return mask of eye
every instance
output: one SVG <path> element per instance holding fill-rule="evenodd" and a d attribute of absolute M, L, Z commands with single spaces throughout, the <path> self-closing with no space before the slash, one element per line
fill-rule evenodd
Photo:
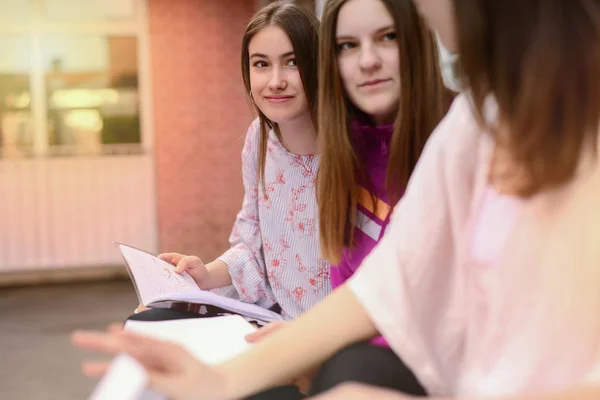
<path fill-rule="evenodd" d="M 339 52 L 343 51 L 347 51 L 352 49 L 356 47 L 356 44 L 351 42 L 342 42 L 337 44 L 337 48 Z"/>
<path fill-rule="evenodd" d="M 286 63 L 286 66 L 297 67 L 297 60 L 295 58 L 291 58 L 293 59 L 289 59 Z"/>
<path fill-rule="evenodd" d="M 396 32 L 394 31 L 390 32 L 389 32 L 383 35 L 382 38 L 383 41 L 391 41 L 396 40 L 397 36 Z"/>
<path fill-rule="evenodd" d="M 261 61 L 256 61 L 253 65 L 254 67 L 259 68 L 264 68 L 268 66 L 268 65 L 265 61 L 259 60 Z"/>

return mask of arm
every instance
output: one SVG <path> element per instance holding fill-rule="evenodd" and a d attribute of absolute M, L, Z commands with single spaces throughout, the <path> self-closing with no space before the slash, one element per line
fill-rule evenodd
<path fill-rule="evenodd" d="M 514 396 L 491 399 L 489 400 L 595 400 L 600 398 L 600 387 L 596 386 L 579 386 L 551 394 L 539 395 L 532 395 Z M 481 398 L 476 398 L 466 399 L 466 398 L 462 400 L 485 400 Z M 438 400 L 444 400 L 443 398 Z"/>
<path fill-rule="evenodd" d="M 242 301 L 255 303 L 261 300 L 266 300 L 274 303 L 275 300 L 267 279 L 260 231 L 258 199 L 259 193 L 259 183 L 257 171 L 258 154 L 259 125 L 256 120 L 250 125 L 242 153 L 242 171 L 245 193 L 242 207 L 237 216 L 229 240 L 232 247 L 216 260 L 210 264 L 210 274 L 215 276 L 214 281 L 220 284 L 225 283 L 227 284 L 213 287 L 222 287 L 232 283 Z"/>
<path fill-rule="evenodd" d="M 349 383 L 351 384 L 344 384 L 313 399 L 316 400 L 369 400 L 373 399 L 384 400 L 404 400 L 417 399 L 414 397 L 404 395 L 400 393 L 385 389 L 378 388 L 361 384 Z M 491 398 L 471 397 L 467 398 L 461 397 L 454 400 L 594 400 L 600 398 L 600 387 L 585 387 L 581 386 L 552 394 L 540 395 L 512 396 L 499 398 L 497 397 Z M 443 398 L 436 397 L 429 400 L 453 400 L 448 397 Z"/>

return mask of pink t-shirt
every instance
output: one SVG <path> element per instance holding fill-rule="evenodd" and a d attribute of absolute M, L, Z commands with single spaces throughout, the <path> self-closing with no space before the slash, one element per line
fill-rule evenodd
<path fill-rule="evenodd" d="M 497 194 L 489 187 L 489 172 L 494 146 L 493 138 L 477 124 L 467 97 L 461 94 L 455 101 L 448 114 L 431 136 L 415 169 L 404 195 L 395 208 L 386 234 L 347 283 L 393 351 L 408 365 L 431 396 L 472 397 L 519 395 L 552 391 L 591 383 L 600 384 L 600 213 L 600 166 L 594 165 L 592 173 L 580 173 L 574 181 L 559 190 L 545 191 L 529 198 L 518 199 Z"/>

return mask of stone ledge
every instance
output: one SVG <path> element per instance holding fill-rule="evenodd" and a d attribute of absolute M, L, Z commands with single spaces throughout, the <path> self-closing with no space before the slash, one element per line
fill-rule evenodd
<path fill-rule="evenodd" d="M 129 275 L 123 266 L 100 266 L 98 267 L 64 268 L 49 269 L 29 271 L 18 271 L 0 272 L 0 288 L 10 287 L 48 284 L 78 282 L 93 281 L 120 279 L 129 279 Z"/>

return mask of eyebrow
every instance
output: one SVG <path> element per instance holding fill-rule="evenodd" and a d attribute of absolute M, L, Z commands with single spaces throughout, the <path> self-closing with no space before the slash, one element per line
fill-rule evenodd
<path fill-rule="evenodd" d="M 395 25 L 389 25 L 379 28 L 373 32 L 373 35 L 376 35 L 388 30 L 395 29 Z M 336 40 L 343 40 L 354 39 L 355 37 L 351 35 L 347 35 L 346 34 L 342 35 L 336 36 Z"/>
<path fill-rule="evenodd" d="M 268 59 L 269 58 L 267 55 L 260 53 L 252 53 L 250 56 L 250 58 L 264 58 Z M 294 55 L 295 54 L 294 51 L 289 51 L 279 56 L 280 59 L 283 59 Z"/>

